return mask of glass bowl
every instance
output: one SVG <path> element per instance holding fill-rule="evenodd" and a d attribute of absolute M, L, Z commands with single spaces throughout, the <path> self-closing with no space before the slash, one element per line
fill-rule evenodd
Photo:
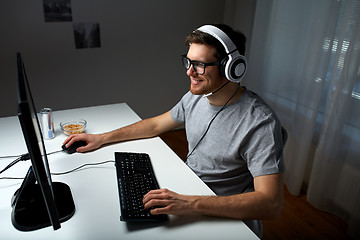
<path fill-rule="evenodd" d="M 67 135 L 78 134 L 84 132 L 87 124 L 87 121 L 82 119 L 78 119 L 80 120 L 68 121 L 64 121 L 60 123 L 61 130 Z"/>

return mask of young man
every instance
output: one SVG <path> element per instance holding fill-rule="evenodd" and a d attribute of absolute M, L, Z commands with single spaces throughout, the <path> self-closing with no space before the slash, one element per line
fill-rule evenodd
<path fill-rule="evenodd" d="M 95 135 L 89 134 L 73 135 L 64 141 L 69 145 L 78 140 L 85 140 L 87 145 L 77 149 L 78 153 L 96 149 L 105 144 L 110 143 L 152 137 L 185 124 L 189 146 L 189 153 L 187 159 L 187 164 L 218 196 L 194 196 L 182 195 L 166 189 L 152 190 L 144 196 L 143 202 L 146 209 L 154 206 L 158 207 L 151 210 L 151 214 L 173 214 L 177 215 L 195 213 L 207 215 L 242 219 L 257 235 L 261 236 L 262 229 L 260 220 L 276 218 L 281 211 L 283 195 L 283 180 L 282 173 L 284 169 L 282 151 L 283 146 L 280 122 L 270 108 L 255 94 L 243 87 L 239 83 L 242 76 L 245 72 L 246 60 L 240 61 L 239 66 L 234 67 L 235 79 L 231 79 L 231 69 L 226 76 L 226 61 L 230 60 L 233 53 L 244 55 L 245 49 L 245 37 L 224 25 L 202 27 L 187 36 L 186 43 L 189 48 L 187 54 L 183 56 L 183 62 L 190 80 L 190 91 L 184 95 L 180 102 L 168 112 L 153 118 L 143 120 L 129 126 L 106 133 Z M 230 51 L 230 44 L 236 45 L 236 51 Z M 215 30 L 215 35 L 208 31 Z"/>

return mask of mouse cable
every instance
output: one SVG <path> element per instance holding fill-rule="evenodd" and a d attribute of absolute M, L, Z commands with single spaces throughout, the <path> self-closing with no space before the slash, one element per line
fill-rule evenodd
<path fill-rule="evenodd" d="M 0 177 L 0 180 L 22 180 L 25 178 L 23 177 Z"/>
<path fill-rule="evenodd" d="M 56 150 L 58 151 L 51 152 L 46 154 L 47 156 L 53 154 L 61 152 L 64 152 L 64 150 Z"/>
<path fill-rule="evenodd" d="M 17 156 L 13 155 L 15 156 L 0 156 L 0 159 L 2 159 L 5 158 L 3 159 L 8 158 L 17 158 L 21 156 L 22 155 L 15 155 Z"/>
<path fill-rule="evenodd" d="M 24 154 L 20 156 L 16 159 L 13 161 L 7 166 L 2 170 L 1 169 L 0 174 L 7 170 L 8 169 L 13 166 L 17 163 L 21 161 L 25 161 L 30 159 L 30 157 L 28 153 Z"/>
<path fill-rule="evenodd" d="M 27 154 L 23 154 L 18 156 L 8 156 L 11 157 L 16 157 L 18 158 L 13 161 L 7 166 L 2 170 L 0 171 L 0 175 L 1 174 L 11 167 L 15 165 L 16 164 L 21 161 L 25 161 L 30 159 L 30 157 L 29 153 L 25 153 Z M 46 154 L 49 155 L 56 153 L 64 151 L 62 150 L 57 150 L 59 151 L 56 151 Z M 6 157 L 1 157 L 4 158 Z"/>
<path fill-rule="evenodd" d="M 112 160 L 108 160 L 106 161 L 95 163 L 90 163 L 84 164 L 74 169 L 68 171 L 57 173 L 51 173 L 51 175 L 63 175 L 71 173 L 76 171 L 84 167 L 89 166 L 93 166 L 109 163 L 113 163 L 116 161 Z"/>
<path fill-rule="evenodd" d="M 17 158 L 22 157 L 22 158 L 27 155 L 28 156 L 30 155 L 27 153 L 25 154 L 20 155 L 4 156 L 0 156 L 0 159 L 13 158 Z M 56 151 L 52 152 L 46 154 L 49 155 L 56 153 L 64 151 L 62 150 L 57 150 L 59 151 Z M 27 159 L 23 159 L 26 160 L 31 159 L 29 158 Z"/>
<path fill-rule="evenodd" d="M 71 173 L 76 171 L 84 167 L 89 166 L 94 166 L 109 163 L 113 163 L 116 161 L 112 160 L 107 160 L 109 161 L 105 161 L 96 163 L 90 163 L 84 164 L 74 169 L 68 171 L 57 173 L 51 173 L 51 175 L 63 175 Z M 0 180 L 21 180 L 25 178 L 11 177 L 0 177 Z"/>

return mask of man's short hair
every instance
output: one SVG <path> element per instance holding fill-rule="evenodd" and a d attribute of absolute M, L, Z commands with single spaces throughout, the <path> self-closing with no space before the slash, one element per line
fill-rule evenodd
<path fill-rule="evenodd" d="M 224 46 L 215 38 L 209 34 L 202 32 L 198 30 L 195 30 L 186 37 L 185 41 L 185 45 L 189 47 L 191 43 L 205 44 L 206 45 L 212 46 L 216 48 L 216 57 L 218 61 L 220 61 L 226 57 L 227 57 L 227 55 Z M 230 27 L 228 25 L 222 24 L 211 24 L 214 26 L 222 30 L 233 42 L 241 55 L 245 55 L 245 49 L 246 39 L 245 35 L 241 32 L 237 31 L 235 31 Z"/>

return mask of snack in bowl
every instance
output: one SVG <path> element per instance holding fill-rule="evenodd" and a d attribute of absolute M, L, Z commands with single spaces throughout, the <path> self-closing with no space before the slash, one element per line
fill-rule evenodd
<path fill-rule="evenodd" d="M 81 120 L 69 121 L 64 121 L 60 123 L 60 126 L 63 132 L 67 135 L 78 134 L 84 132 L 87 124 L 86 120 L 80 119 Z"/>

